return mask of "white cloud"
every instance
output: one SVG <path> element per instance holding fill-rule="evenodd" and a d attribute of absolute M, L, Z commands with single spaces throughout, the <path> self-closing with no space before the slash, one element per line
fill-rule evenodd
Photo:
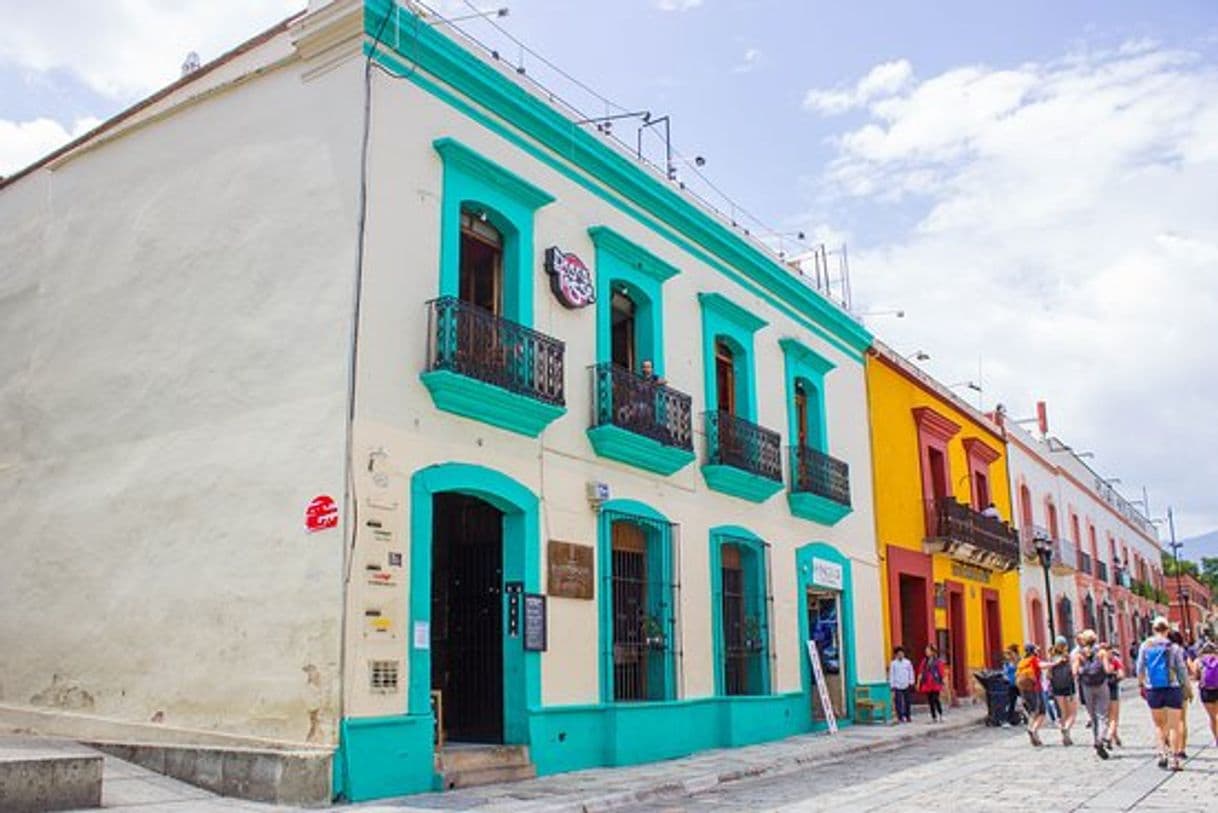
<path fill-rule="evenodd" d="M 760 62 L 762 54 L 760 50 L 755 48 L 747 48 L 743 54 L 741 62 L 736 65 L 732 68 L 732 73 L 746 73 L 750 72 L 756 68 Z"/>
<path fill-rule="evenodd" d="M 853 287 L 861 303 L 891 303 L 906 310 L 907 319 L 872 325 L 897 348 L 921 347 L 932 353 L 931 370 L 947 380 L 975 377 L 978 355 L 983 359 L 985 397 L 1024 417 L 1039 396 L 1048 400 L 1053 428 L 1077 448 L 1095 449 L 1100 472 L 1121 477 L 1133 493 L 1145 482 L 1156 510 L 1173 501 L 1188 534 L 1218 527 L 1211 485 L 1218 480 L 1218 423 L 1211 417 L 1218 390 L 1212 338 L 1218 295 L 1218 68 L 1193 55 L 1138 41 L 1115 51 L 1073 53 L 1060 60 L 1002 69 L 981 65 L 954 68 L 866 104 L 867 122 L 836 136 L 836 155 L 820 184 L 882 219 L 886 207 L 897 200 L 916 225 L 879 245 L 852 245 Z"/>
<path fill-rule="evenodd" d="M 104 3 L 71 0 L 55 3 L 10 2 L 1 3 L 3 24 L 0 28 L 0 63 L 37 71 L 66 70 L 101 94 L 124 101 L 134 100 L 177 79 L 186 53 L 196 50 L 205 63 L 305 6 L 305 0 L 220 0 L 210 3 L 167 3 L 160 0 L 114 0 Z"/>
<path fill-rule="evenodd" d="M 656 6 L 660 11 L 673 12 L 671 11 L 681 12 L 702 6 L 703 0 L 656 0 Z"/>
<path fill-rule="evenodd" d="M 40 118 L 31 121 L 19 122 L 0 120 L 0 176 L 6 176 L 14 173 L 101 123 L 95 118 L 78 119 L 70 131 L 57 122 L 47 118 Z"/>
<path fill-rule="evenodd" d="M 806 93 L 803 104 L 805 108 L 826 115 L 836 115 L 862 106 L 874 99 L 889 97 L 906 87 L 913 77 L 912 67 L 908 60 L 900 59 L 878 64 L 856 82 L 854 88 L 839 88 L 830 90 L 812 89 Z"/>

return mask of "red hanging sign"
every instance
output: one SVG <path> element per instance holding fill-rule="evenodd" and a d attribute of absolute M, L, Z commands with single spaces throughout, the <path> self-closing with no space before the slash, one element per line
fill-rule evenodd
<path fill-rule="evenodd" d="M 333 498 L 327 495 L 319 495 L 312 500 L 306 510 L 306 529 L 310 533 L 331 529 L 336 527 L 338 523 L 338 508 Z"/>

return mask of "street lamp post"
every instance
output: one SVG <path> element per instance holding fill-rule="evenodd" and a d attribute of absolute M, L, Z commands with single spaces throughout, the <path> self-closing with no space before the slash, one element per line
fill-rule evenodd
<path fill-rule="evenodd" d="M 1182 543 L 1177 542 L 1174 529 L 1174 521 L 1172 509 L 1169 505 L 1167 512 L 1167 517 L 1169 526 L 1170 540 L 1169 546 L 1172 550 L 1177 584 L 1177 600 L 1181 607 L 1182 613 L 1185 605 L 1185 589 L 1182 583 L 1182 575 L 1180 565 L 1179 550 L 1182 546 Z M 1187 619 L 1184 627 L 1187 634 Z"/>
<path fill-rule="evenodd" d="M 1054 551 L 1054 542 L 1043 531 L 1038 530 L 1034 531 L 1034 544 L 1037 556 L 1042 567 L 1044 579 L 1050 646 L 1052 646 L 1056 639 L 1052 595 L 1050 583 L 1050 567 Z"/>
<path fill-rule="evenodd" d="M 1186 643 L 1191 643 L 1193 639 L 1192 632 L 1189 608 L 1190 592 L 1186 586 L 1179 589 L 1179 596 L 1182 604 L 1182 608 L 1184 624 L 1184 634 Z"/>

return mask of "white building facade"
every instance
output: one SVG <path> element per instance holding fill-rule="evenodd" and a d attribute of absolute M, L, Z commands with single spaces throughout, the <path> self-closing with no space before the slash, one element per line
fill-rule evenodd
<path fill-rule="evenodd" d="M 1089 627 L 1127 658 L 1131 647 L 1147 635 L 1152 617 L 1166 614 L 1160 544 L 1153 524 L 1084 463 L 1072 449 L 1053 436 L 1036 436 L 999 414 L 1008 445 L 1012 502 L 1020 527 L 1024 557 L 1022 572 L 1026 640 L 1044 647 L 1051 644 L 1049 629 L 1072 640 L 1075 634 Z M 1036 537 L 1050 540 L 1053 550 L 1048 575 L 1036 554 Z"/>
<path fill-rule="evenodd" d="M 849 722 L 860 692 L 883 698 L 885 686 L 863 358 L 871 336 L 773 255 L 563 111 L 445 26 L 384 0 L 338 1 L 293 18 L 0 186 L 4 360 L 0 460 L 7 569 L 0 575 L 0 646 L 21 654 L 0 674 L 0 711 L 56 716 L 60 730 L 176 742 L 308 744 L 334 749 L 334 795 L 361 800 L 442 786 L 445 743 L 519 746 L 539 774 L 664 758 L 705 748 L 758 742 L 824 726 L 806 642 L 815 641 L 836 715 Z"/>

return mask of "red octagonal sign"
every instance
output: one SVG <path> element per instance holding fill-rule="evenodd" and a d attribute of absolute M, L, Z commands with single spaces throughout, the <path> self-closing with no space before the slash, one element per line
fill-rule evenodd
<path fill-rule="evenodd" d="M 338 508 L 333 498 L 328 495 L 319 495 L 312 500 L 306 510 L 306 530 L 311 533 L 329 529 L 336 527 L 338 522 Z"/>

